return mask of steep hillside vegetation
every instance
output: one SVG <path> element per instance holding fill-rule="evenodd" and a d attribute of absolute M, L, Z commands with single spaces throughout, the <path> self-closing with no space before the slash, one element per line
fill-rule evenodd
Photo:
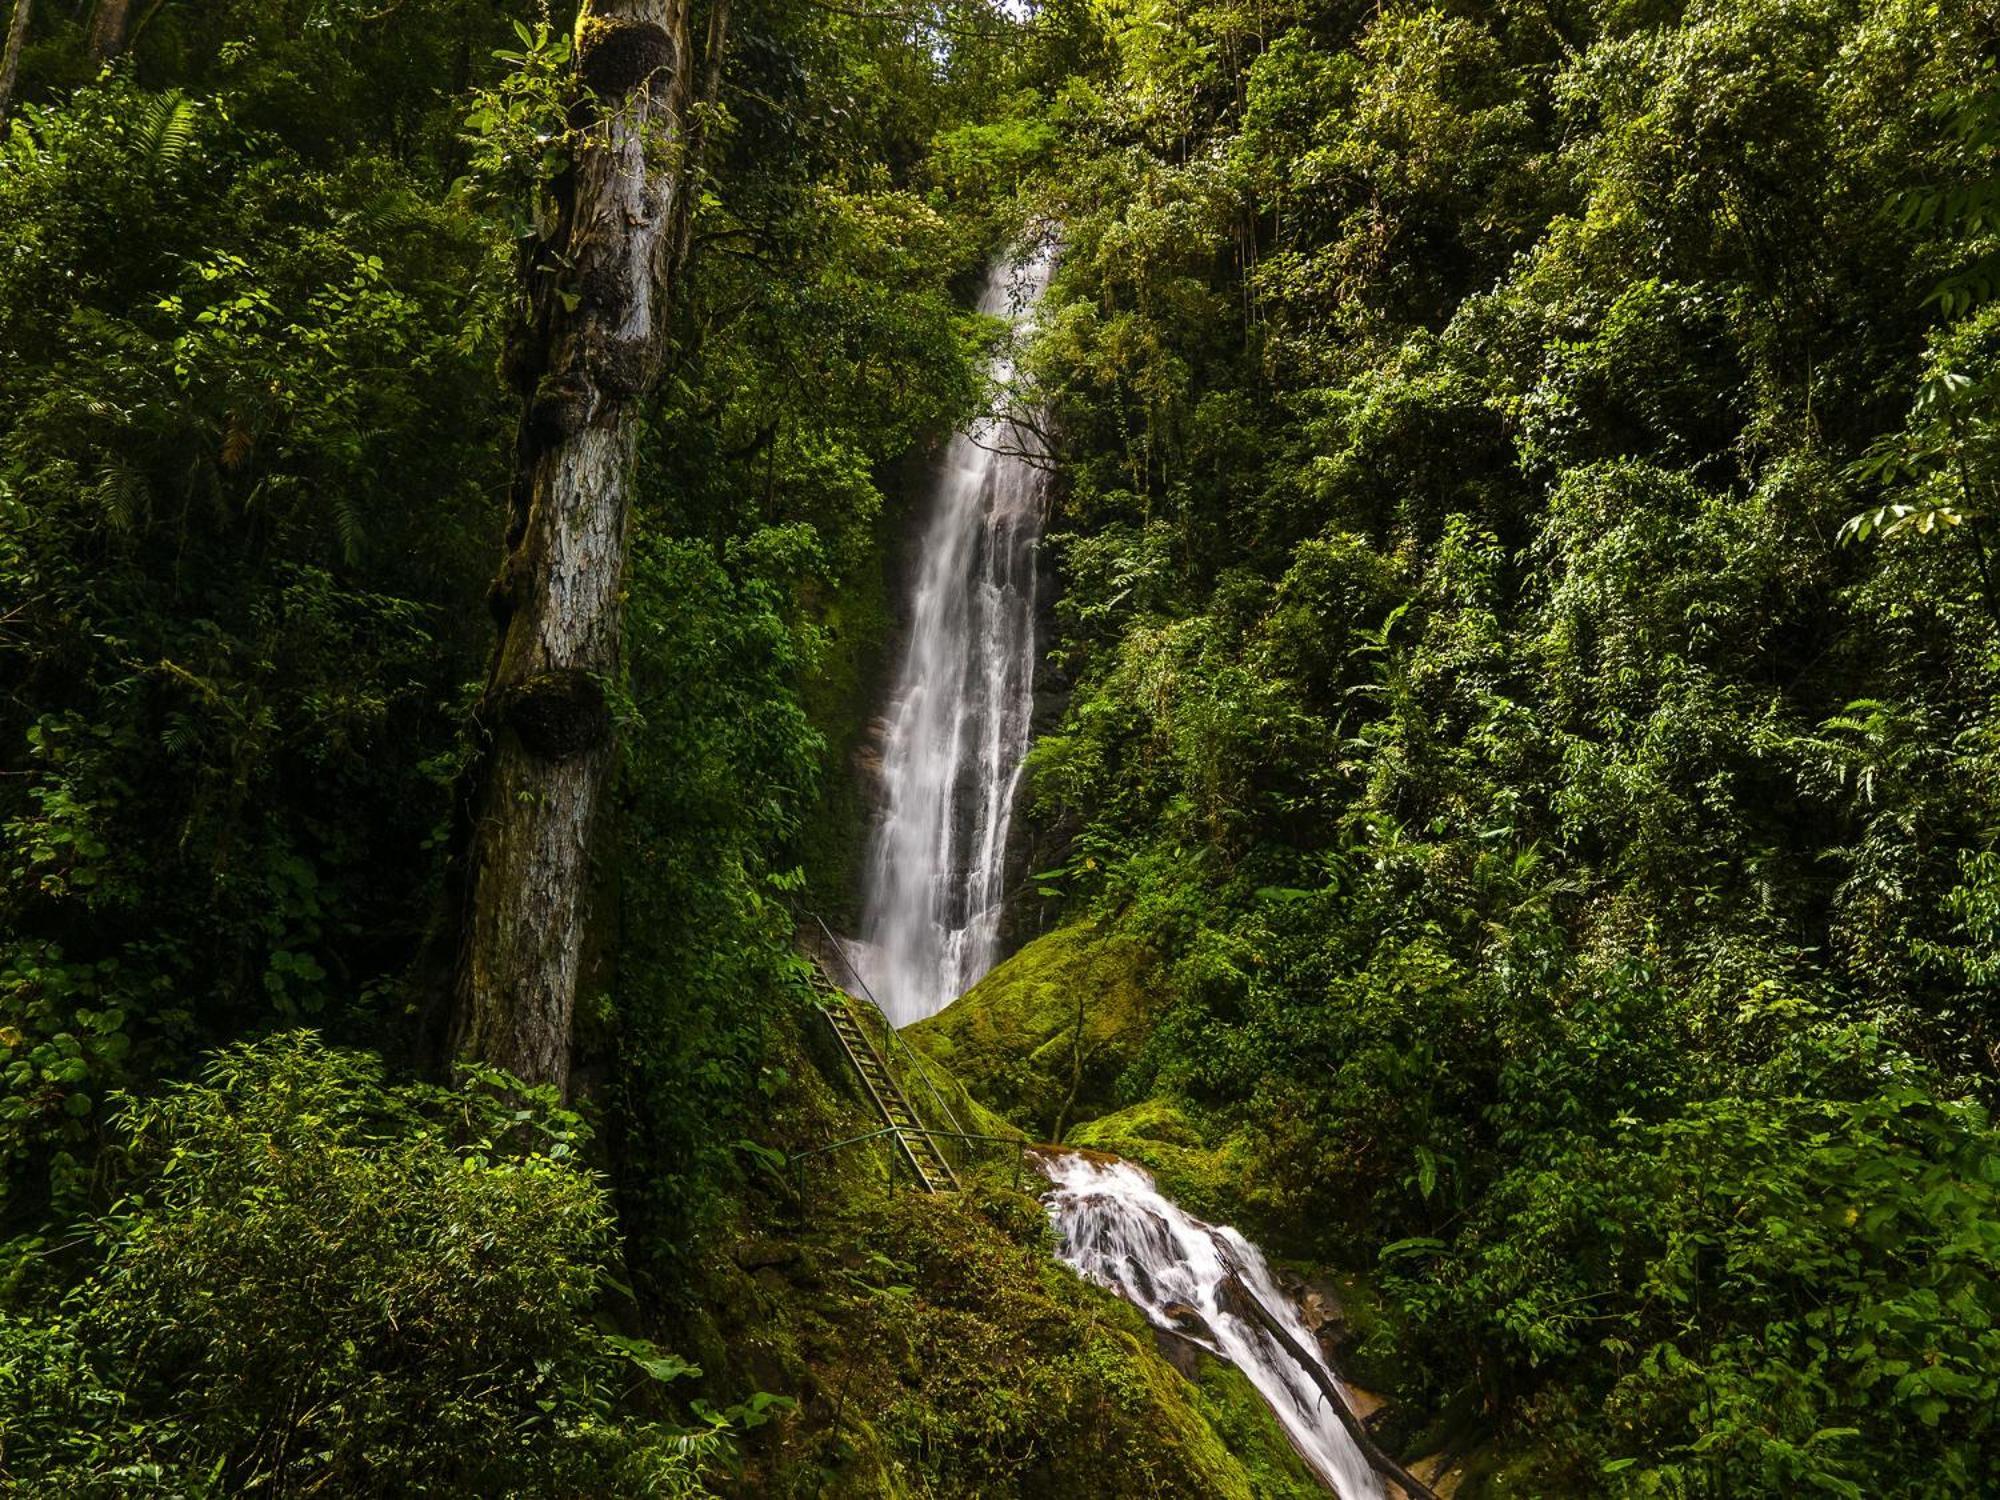
<path fill-rule="evenodd" d="M 1466 1400 L 1541 1452 L 1541 1482 L 1622 1494 L 1975 1493 L 1993 1464 L 1996 995 L 1993 990 L 1996 652 L 1993 533 L 1992 81 L 1976 9 L 1727 2 L 1679 6 L 1138 7 L 1116 19 L 1114 76 L 1068 94 L 1047 197 L 1065 247 L 1039 367 L 1062 457 L 1060 659 L 1077 684 L 1066 718 L 1030 763 L 1043 897 L 1157 953 L 1172 997 L 1120 1090 L 1241 1146 L 1244 1211 L 1286 1249 L 1378 1269 L 1436 1407 Z"/>
<path fill-rule="evenodd" d="M 1301 1477 L 1239 1380 L 1210 1365 L 1175 1374 L 1131 1312 L 1052 1267 L 1040 1212 L 999 1175 L 948 1207 L 885 1193 L 864 1151 L 796 1193 L 793 1156 L 868 1126 L 825 1058 L 795 935 L 801 910 L 850 907 L 877 669 L 898 628 L 899 557 L 925 455 L 982 408 L 995 323 L 965 310 L 994 255 L 1039 233 L 1060 249 L 1027 371 L 1049 445 L 1051 617 L 1009 930 L 1041 934 L 920 1035 L 993 1119 L 1142 1157 L 1183 1200 L 1352 1289 L 1357 1354 L 1517 1494 L 1974 1496 L 2000 1471 L 2000 852 L 2000 449 L 2000 97 L 1989 0 L 1050 1 L 603 0 L 521 15 L 444 1 L 7 4 L 0 40 L 0 1484 L 30 1495 L 787 1493 L 1294 1495 Z M 610 508 L 587 669 L 495 677 L 496 626 L 563 595 L 536 476 L 597 423 Z M 514 1077 L 467 1011 L 471 919 L 581 912 L 544 956 L 538 921 L 486 921 L 535 972 L 478 1000 L 550 1044 Z M 537 792 L 491 803 L 493 757 L 526 748 L 548 768 L 589 750 L 591 815 L 566 825 Z M 561 888 L 492 891 L 476 851 L 518 812 L 570 859 Z M 598 216 L 578 184 L 636 196 Z"/>

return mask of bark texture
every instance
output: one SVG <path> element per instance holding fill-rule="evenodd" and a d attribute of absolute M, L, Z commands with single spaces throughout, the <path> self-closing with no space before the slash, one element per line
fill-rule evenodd
<path fill-rule="evenodd" d="M 89 57 L 94 65 L 101 65 L 124 52 L 131 0 L 98 0 L 92 12 L 88 38 Z"/>
<path fill-rule="evenodd" d="M 17 82 L 19 63 L 30 19 L 32 0 L 15 0 L 3 52 L 0 52 L 0 120 L 5 118 L 11 106 Z"/>
<path fill-rule="evenodd" d="M 605 686 L 616 678 L 639 401 L 656 381 L 662 364 L 669 279 L 686 180 L 682 155 L 690 76 L 686 0 L 588 0 L 579 19 L 571 123 L 580 133 L 571 168 L 555 186 L 557 223 L 525 256 L 527 311 L 508 352 L 507 369 L 523 400 L 505 557 L 489 598 L 501 636 L 478 718 L 484 753 L 472 794 L 461 943 L 454 987 L 454 1052 L 566 1090 L 573 1018 L 588 914 L 592 850 L 615 748 Z"/>

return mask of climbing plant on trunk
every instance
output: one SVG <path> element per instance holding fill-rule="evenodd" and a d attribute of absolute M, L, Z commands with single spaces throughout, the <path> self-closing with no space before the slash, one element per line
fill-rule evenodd
<path fill-rule="evenodd" d="M 588 0 L 577 25 L 569 105 L 570 142 L 539 232 L 523 261 L 524 317 L 510 342 L 506 370 L 523 397 L 505 555 L 490 595 L 500 637 L 476 720 L 482 758 L 471 785 L 461 941 L 454 985 L 453 1046 L 459 1055 L 505 1068 L 530 1082 L 566 1085 L 571 1030 L 589 917 L 590 860 L 614 752 L 610 690 L 617 673 L 631 490 L 642 401 L 661 371 L 669 281 L 688 214 L 691 78 L 687 0 Z M 719 63 L 721 31 L 709 33 Z"/>

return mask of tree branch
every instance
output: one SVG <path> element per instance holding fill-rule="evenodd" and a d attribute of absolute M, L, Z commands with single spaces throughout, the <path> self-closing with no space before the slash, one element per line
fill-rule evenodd
<path fill-rule="evenodd" d="M 1328 1374 L 1320 1360 L 1311 1356 L 1246 1287 L 1242 1300 L 1263 1328 L 1311 1378 L 1331 1405 L 1336 1415 L 1371 1467 L 1403 1488 L 1410 1500 L 1439 1500 L 1437 1493 L 1422 1481 L 1416 1478 L 1376 1443 L 1364 1424 L 1350 1409 L 1336 1381 Z"/>

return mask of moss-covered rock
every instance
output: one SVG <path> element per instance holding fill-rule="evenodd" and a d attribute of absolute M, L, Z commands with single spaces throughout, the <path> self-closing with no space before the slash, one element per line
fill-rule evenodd
<path fill-rule="evenodd" d="M 1195 1407 L 1242 1470 L 1256 1500 L 1325 1500 L 1326 1488 L 1313 1474 L 1279 1425 L 1269 1406 L 1245 1374 L 1229 1362 L 1198 1351 L 1190 1379 Z"/>
<path fill-rule="evenodd" d="M 1238 1222 L 1247 1203 L 1254 1199 L 1256 1184 L 1247 1147 L 1241 1137 L 1232 1133 L 1213 1139 L 1178 1103 L 1156 1097 L 1085 1122 L 1070 1132 L 1067 1144 L 1114 1154 L 1142 1165 L 1153 1174 L 1162 1192 L 1190 1213 L 1214 1221 Z"/>
<path fill-rule="evenodd" d="M 1293 1295 L 1303 1319 L 1344 1379 L 1368 1393 L 1372 1401 L 1385 1409 L 1375 1424 L 1397 1439 L 1389 1446 L 1405 1452 L 1417 1414 L 1401 1411 L 1393 1401 L 1407 1374 L 1397 1356 L 1403 1340 L 1403 1321 L 1368 1275 L 1352 1270 L 1330 1268 L 1307 1262 L 1274 1262 L 1278 1283 Z"/>
<path fill-rule="evenodd" d="M 905 1034 L 948 1069 L 980 1103 L 1034 1135 L 1051 1140 L 1116 1106 L 1116 1082 L 1132 1061 L 1156 1013 L 1158 995 L 1152 954 L 1130 937 L 1080 923 L 1041 937 L 995 968 L 978 985 L 939 1014 L 905 1030 Z"/>
<path fill-rule="evenodd" d="M 1236 1372 L 1212 1361 L 1190 1382 L 1169 1365 L 1137 1310 L 1076 1277 L 1052 1258 L 1041 1208 L 1031 1197 L 994 1186 L 947 1198 L 872 1189 L 866 1179 L 849 1177 L 841 1199 L 830 1199 L 782 1245 L 768 1228 L 713 1267 L 703 1291 L 715 1340 L 735 1368 L 797 1401 L 797 1408 L 752 1436 L 733 1493 L 765 1497 L 818 1496 L 1045 1497 L 1049 1500 L 1183 1497 L 1187 1500 L 1294 1500 L 1314 1491 L 1300 1488 L 1282 1432 Z"/>

